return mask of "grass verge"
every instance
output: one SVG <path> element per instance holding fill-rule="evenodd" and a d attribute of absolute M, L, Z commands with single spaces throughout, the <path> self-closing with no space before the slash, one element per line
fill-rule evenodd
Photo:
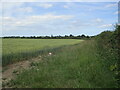
<path fill-rule="evenodd" d="M 106 66 L 102 61 L 103 58 L 97 53 L 96 42 L 93 40 L 89 40 L 91 41 L 85 41 L 80 44 L 78 44 L 70 46 L 66 46 L 58 49 L 54 51 L 50 51 L 52 52 L 52 55 L 50 56 L 44 57 L 42 61 L 41 62 L 32 64 L 34 67 L 24 71 L 19 75 L 17 76 L 15 80 L 11 80 L 9 86 L 14 87 L 20 88 L 24 87 L 35 88 L 107 88 L 111 88 L 115 87 L 115 81 L 113 72 L 107 67 Z"/>

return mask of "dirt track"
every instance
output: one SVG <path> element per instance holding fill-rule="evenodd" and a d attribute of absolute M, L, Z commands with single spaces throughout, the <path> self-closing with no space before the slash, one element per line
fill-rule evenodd
<path fill-rule="evenodd" d="M 2 78 L 2 83 L 4 83 L 4 84 L 9 82 L 10 80 L 15 78 L 17 74 L 18 76 L 19 72 L 20 74 L 22 70 L 25 69 L 29 69 L 30 68 L 30 64 L 33 62 L 38 62 L 42 60 L 42 57 L 40 56 L 36 57 L 38 58 L 33 58 L 30 60 L 21 61 L 7 66 L 5 67 L 3 67 Z"/>

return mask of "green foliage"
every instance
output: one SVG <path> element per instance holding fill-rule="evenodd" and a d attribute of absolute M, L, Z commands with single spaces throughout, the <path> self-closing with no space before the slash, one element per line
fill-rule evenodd
<path fill-rule="evenodd" d="M 112 72 L 113 70 L 115 74 L 114 78 L 115 77 L 117 83 L 117 87 L 120 87 L 119 84 L 120 86 L 120 68 L 119 70 L 120 66 L 120 26 L 116 25 L 115 28 L 115 30 L 113 31 L 107 31 L 103 32 L 96 37 L 95 36 L 96 40 L 98 49 L 98 53 L 100 54 L 104 61 L 104 64 L 107 65 L 108 69 L 109 67 Z M 117 71 L 117 75 L 116 73 Z"/>
<path fill-rule="evenodd" d="M 12 87 L 23 88 L 21 87 L 38 88 L 107 88 L 114 88 L 115 86 L 115 81 L 113 77 L 113 73 L 106 67 L 105 68 L 103 64 L 101 61 L 102 57 L 97 54 L 96 42 L 92 40 L 90 41 L 84 41 L 80 44 L 73 45 L 71 46 L 67 46 L 60 48 L 55 51 L 50 51 L 55 54 L 48 57 L 44 57 L 42 61 L 38 63 L 32 63 L 31 65 L 36 67 L 24 71 L 20 74 L 18 76 L 16 79 L 11 81 L 10 83 Z"/>

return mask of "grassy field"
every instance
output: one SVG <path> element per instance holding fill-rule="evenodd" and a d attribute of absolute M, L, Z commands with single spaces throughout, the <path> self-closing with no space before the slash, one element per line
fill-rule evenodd
<path fill-rule="evenodd" d="M 41 62 L 37 63 L 32 63 L 30 67 L 32 67 L 29 69 L 24 71 L 20 74 L 18 75 L 16 79 L 11 81 L 10 84 L 10 86 L 15 87 L 19 87 L 40 88 L 44 87 L 45 88 L 103 88 L 108 87 L 106 88 L 111 88 L 115 87 L 115 81 L 113 72 L 107 67 L 106 68 L 106 63 L 102 62 L 104 61 L 102 57 L 97 53 L 96 42 L 95 44 L 94 40 L 90 40 L 92 41 L 85 41 L 80 44 L 73 45 L 60 48 L 55 51 L 51 51 L 54 55 L 49 56 L 51 57 L 43 57 L 43 59 Z"/>
<path fill-rule="evenodd" d="M 3 66 L 14 62 L 30 58 L 34 56 L 36 56 L 41 53 L 46 49 L 56 48 L 64 45 L 72 45 L 78 43 L 79 43 L 83 40 L 67 39 L 3 39 L 2 42 L 2 46 L 3 46 L 2 50 L 3 56 L 2 54 L 3 58 L 2 56 L 3 60 Z"/>

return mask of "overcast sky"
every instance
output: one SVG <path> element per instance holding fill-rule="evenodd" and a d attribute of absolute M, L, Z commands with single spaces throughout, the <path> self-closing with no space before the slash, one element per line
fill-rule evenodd
<path fill-rule="evenodd" d="M 113 30 L 113 24 L 116 24 L 118 21 L 118 3 L 116 2 L 50 2 L 52 3 L 48 2 L 16 2 L 18 3 L 12 2 L 3 2 L 2 5 L 3 6 L 2 9 L 3 10 L 2 15 L 3 15 L 2 18 L 3 22 L 2 23 L 3 26 L 2 33 L 3 36 L 31 36 L 52 35 L 67 35 L 71 34 L 75 35 L 79 35 L 83 34 L 88 35 L 95 35 L 105 30 Z"/>

